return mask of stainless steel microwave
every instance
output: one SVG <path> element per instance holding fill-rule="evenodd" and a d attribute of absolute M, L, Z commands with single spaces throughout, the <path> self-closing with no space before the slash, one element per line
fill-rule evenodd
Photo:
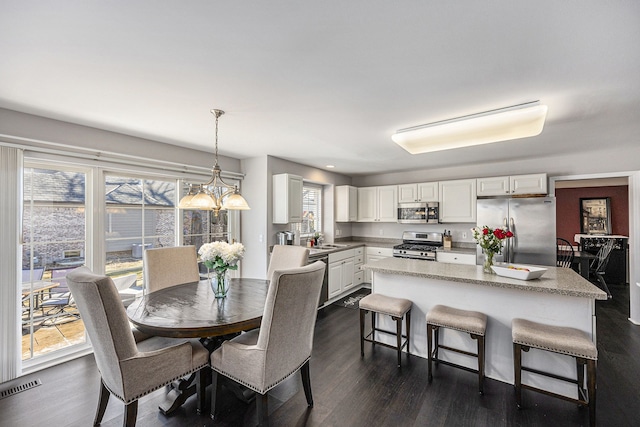
<path fill-rule="evenodd" d="M 427 223 L 431 224 L 432 223 L 437 224 L 439 221 L 439 206 L 438 202 L 418 202 L 416 203 L 400 203 L 398 206 L 398 223 L 409 223 L 414 224 Z"/>

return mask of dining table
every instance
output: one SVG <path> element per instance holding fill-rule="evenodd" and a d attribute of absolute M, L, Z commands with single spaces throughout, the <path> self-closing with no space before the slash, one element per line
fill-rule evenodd
<path fill-rule="evenodd" d="M 223 341 L 230 339 L 244 331 L 258 328 L 261 322 L 269 285 L 269 280 L 244 278 L 231 278 L 228 295 L 223 298 L 215 298 L 208 279 L 168 287 L 142 296 L 129 305 L 127 312 L 130 321 L 140 331 L 146 334 L 174 338 L 198 338 L 205 348 L 212 352 L 221 345 Z M 164 402 L 160 404 L 160 410 L 165 414 L 170 414 L 183 404 L 187 398 L 195 392 L 194 380 L 195 373 L 190 378 L 173 385 Z M 239 397 L 245 400 L 250 398 L 245 389 L 232 390 Z"/>

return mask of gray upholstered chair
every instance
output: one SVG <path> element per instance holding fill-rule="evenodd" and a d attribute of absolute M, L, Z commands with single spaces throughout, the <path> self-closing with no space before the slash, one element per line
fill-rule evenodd
<path fill-rule="evenodd" d="M 216 397 L 220 389 L 218 373 L 239 383 L 258 393 L 256 400 L 259 425 L 268 425 L 268 416 L 267 393 L 274 387 L 294 373 L 301 369 L 303 387 L 309 408 L 313 406 L 309 372 L 309 361 L 311 356 L 318 301 L 326 266 L 322 261 L 318 261 L 310 265 L 293 269 L 275 271 L 269 287 L 260 329 L 252 330 L 222 344 L 211 356 L 211 365 L 213 369 L 211 417 L 215 419 L 216 411 Z"/>
<path fill-rule="evenodd" d="M 200 280 L 196 250 L 195 246 L 179 246 L 172 247 L 148 249 L 143 252 L 143 272 L 145 287 L 148 293 L 173 286 L 191 282 L 196 282 Z"/>
<path fill-rule="evenodd" d="M 267 279 L 272 280 L 273 272 L 277 270 L 284 270 L 292 268 L 302 267 L 308 263 L 309 249 L 301 246 L 281 245 L 275 245 L 272 251 L 267 274 Z"/>
<path fill-rule="evenodd" d="M 190 340 L 153 337 L 136 342 L 118 292 L 110 277 L 95 274 L 86 267 L 81 267 L 67 274 L 67 283 L 74 298 L 92 344 L 97 365 L 101 375 L 101 390 L 94 425 L 100 424 L 111 393 L 125 403 L 124 426 L 135 426 L 137 411 L 137 401 L 141 397 L 189 374 L 196 373 L 196 384 L 199 412 L 205 405 L 205 395 L 206 377 L 209 373 L 208 364 L 208 351 L 196 340 Z"/>

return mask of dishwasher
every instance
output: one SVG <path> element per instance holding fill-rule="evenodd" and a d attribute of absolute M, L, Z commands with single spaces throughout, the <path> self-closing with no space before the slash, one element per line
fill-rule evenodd
<path fill-rule="evenodd" d="M 318 307 L 322 306 L 328 299 L 328 254 L 323 254 L 319 255 L 309 256 L 308 264 L 311 264 L 317 261 L 321 261 L 325 263 L 326 267 L 325 268 L 322 285 L 319 302 Z"/>

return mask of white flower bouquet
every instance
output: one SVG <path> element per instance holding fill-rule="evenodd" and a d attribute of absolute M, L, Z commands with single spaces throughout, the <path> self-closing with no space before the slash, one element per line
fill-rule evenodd
<path fill-rule="evenodd" d="M 200 248 L 198 252 L 203 263 L 210 270 L 214 270 L 218 274 L 222 274 L 229 270 L 237 270 L 238 267 L 237 262 L 243 257 L 245 250 L 244 244 L 236 243 L 231 244 L 221 241 L 215 241 L 215 242 L 203 244 Z"/>

